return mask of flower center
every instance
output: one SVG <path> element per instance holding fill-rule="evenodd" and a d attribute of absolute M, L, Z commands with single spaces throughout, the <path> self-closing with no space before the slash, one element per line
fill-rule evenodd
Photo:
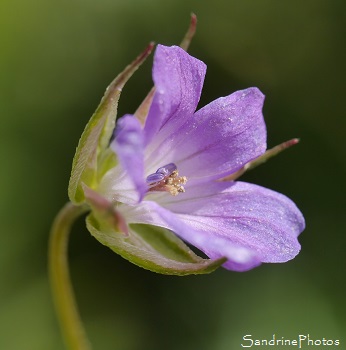
<path fill-rule="evenodd" d="M 148 175 L 146 181 L 149 187 L 149 191 L 164 191 L 168 192 L 172 195 L 175 196 L 181 193 L 185 192 L 183 185 L 187 183 L 187 178 L 184 176 L 179 176 L 178 172 L 177 167 L 173 162 L 159 168 L 155 173 Z"/>

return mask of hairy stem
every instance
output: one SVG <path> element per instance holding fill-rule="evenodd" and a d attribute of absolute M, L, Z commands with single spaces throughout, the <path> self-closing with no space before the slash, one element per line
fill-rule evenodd
<path fill-rule="evenodd" d="M 85 333 L 77 308 L 71 283 L 68 265 L 68 241 L 71 228 L 76 219 L 89 210 L 84 206 L 75 206 L 71 203 L 67 203 L 60 211 L 56 217 L 53 223 L 50 235 L 48 258 L 49 258 L 49 275 L 52 292 L 56 310 L 61 329 L 66 345 L 69 350 L 90 350 L 91 347 Z"/>

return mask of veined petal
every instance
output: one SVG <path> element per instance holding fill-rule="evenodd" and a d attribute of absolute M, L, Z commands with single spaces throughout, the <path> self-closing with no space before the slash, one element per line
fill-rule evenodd
<path fill-rule="evenodd" d="M 110 146 L 115 151 L 118 156 L 123 169 L 132 182 L 139 195 L 139 200 L 141 200 L 146 192 L 147 186 L 145 182 L 144 169 L 144 156 L 143 133 L 139 121 L 131 115 L 126 115 L 117 121 L 117 126 L 115 131 L 116 135 Z M 120 181 L 121 179 L 113 175 L 114 181 Z M 107 173 L 105 178 L 109 177 Z"/>
<path fill-rule="evenodd" d="M 206 70 L 206 65 L 201 61 L 187 54 L 184 50 L 177 46 L 167 47 L 162 45 L 158 45 L 154 56 L 153 77 L 156 91 L 146 120 L 145 129 L 145 139 L 147 144 L 158 131 L 162 129 L 164 125 L 168 124 L 182 123 L 181 118 L 185 119 L 192 115 L 195 111 L 200 98 Z"/>
<path fill-rule="evenodd" d="M 139 220 L 171 229 L 178 235 L 204 252 L 211 258 L 225 256 L 229 260 L 222 266 L 237 271 L 244 271 L 256 266 L 263 262 L 285 262 L 295 257 L 301 249 L 296 236 L 305 228 L 304 218 L 293 202 L 283 195 L 259 186 L 240 182 L 229 183 L 212 182 L 207 186 L 194 186 L 185 193 L 175 197 L 154 194 L 147 198 L 158 201 L 160 205 L 150 201 L 146 201 L 138 208 L 130 214 L 131 220 Z M 123 214 L 128 217 L 129 213 Z"/>
<path fill-rule="evenodd" d="M 261 263 L 260 259 L 256 256 L 256 252 L 245 247 L 231 242 L 220 235 L 215 235 L 214 232 L 207 231 L 191 225 L 178 215 L 162 207 L 155 202 L 149 201 L 144 201 L 136 206 L 126 206 L 118 208 L 126 218 L 128 222 L 150 224 L 170 229 L 187 242 L 193 245 L 206 253 L 209 257 L 214 256 L 216 259 L 225 257 L 229 260 L 223 266 L 236 271 L 245 271 L 257 266 Z"/>
<path fill-rule="evenodd" d="M 133 263 L 139 266 L 157 273 L 182 276 L 192 274 L 203 274 L 212 272 L 224 262 L 224 259 L 213 260 L 200 258 L 192 252 L 190 248 L 186 245 L 170 231 L 156 226 L 151 228 L 147 225 L 136 225 L 131 227 L 128 236 L 123 235 L 108 227 L 100 229 L 100 223 L 94 215 L 90 214 L 87 218 L 87 228 L 94 237 L 103 244 Z"/>
<path fill-rule="evenodd" d="M 149 162 L 156 161 L 157 165 L 164 162 L 173 162 L 177 165 L 179 172 L 191 179 L 197 179 L 205 181 L 222 177 L 235 172 L 247 163 L 265 152 L 266 146 L 266 128 L 262 113 L 264 95 L 256 88 L 250 88 L 245 90 L 238 91 L 226 97 L 217 99 L 198 111 L 194 115 L 182 122 L 180 127 L 171 130 L 171 134 L 163 138 L 160 134 L 153 141 L 151 153 Z"/>
<path fill-rule="evenodd" d="M 256 251 L 262 262 L 285 262 L 297 255 L 300 249 L 297 237 L 305 228 L 305 222 L 301 213 L 294 203 L 284 195 L 257 185 L 240 182 L 226 183 L 212 182 L 207 186 L 196 186 L 188 191 L 184 197 L 174 199 L 161 204 L 168 209 L 177 213 L 179 217 L 197 227 L 206 225 L 217 228 L 217 234 L 226 237 L 232 241 Z"/>

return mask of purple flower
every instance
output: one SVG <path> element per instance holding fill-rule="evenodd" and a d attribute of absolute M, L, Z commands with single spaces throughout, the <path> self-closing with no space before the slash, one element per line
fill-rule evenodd
<path fill-rule="evenodd" d="M 218 99 L 196 111 L 200 97 L 206 71 L 206 65 L 180 48 L 158 45 L 154 59 L 153 76 L 155 93 L 143 127 L 134 115 L 126 115 L 119 119 L 110 147 L 117 155 L 119 162 L 103 175 L 96 191 L 105 199 L 114 205 L 124 227 L 133 224 L 148 224 L 169 229 L 185 241 L 201 250 L 211 259 L 226 257 L 225 268 L 238 271 L 248 270 L 264 262 L 272 263 L 285 262 L 295 257 L 300 249 L 297 237 L 305 226 L 302 214 L 291 200 L 281 194 L 253 184 L 231 181 L 220 181 L 243 168 L 246 164 L 262 155 L 266 149 L 266 128 L 262 114 L 264 95 L 256 88 L 249 88 Z"/>

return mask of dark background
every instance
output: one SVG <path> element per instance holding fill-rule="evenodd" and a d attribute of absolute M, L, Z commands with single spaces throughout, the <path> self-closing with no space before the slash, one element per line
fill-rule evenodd
<path fill-rule="evenodd" d="M 190 53 L 207 63 L 208 69 L 201 106 L 220 96 L 251 86 L 258 86 L 267 95 L 264 110 L 268 131 L 268 147 L 294 137 L 301 137 L 301 143 L 242 178 L 281 192 L 294 200 L 305 215 L 307 227 L 300 239 L 302 251 L 297 258 L 287 264 L 265 265 L 243 274 L 220 269 L 211 275 L 184 277 L 161 276 L 141 269 L 120 258 L 91 237 L 81 220 L 72 233 L 70 254 L 71 270 L 81 314 L 95 349 L 149 350 L 170 349 L 228 350 L 241 348 L 242 336 L 249 334 L 258 339 L 271 338 L 274 332 L 278 337 L 294 338 L 303 333 L 315 339 L 341 339 L 340 349 L 345 348 L 346 338 L 342 334 L 346 328 L 345 233 L 345 129 L 345 43 L 346 3 L 342 0 L 285 0 L 218 0 L 210 1 L 184 0 L 166 1 L 152 0 L 46 1 L 2 0 L 0 7 L 0 90 L 1 218 L 0 267 L 0 348 L 6 350 L 31 350 L 62 349 L 63 345 L 53 309 L 47 277 L 47 242 L 50 225 L 56 213 L 67 200 L 67 187 L 74 151 L 84 126 L 96 107 L 107 85 L 151 40 L 167 45 L 178 44 L 187 28 L 191 10 L 198 15 L 199 25 Z M 119 108 L 119 115 L 133 112 L 150 87 L 152 56 L 124 89 Z"/>

